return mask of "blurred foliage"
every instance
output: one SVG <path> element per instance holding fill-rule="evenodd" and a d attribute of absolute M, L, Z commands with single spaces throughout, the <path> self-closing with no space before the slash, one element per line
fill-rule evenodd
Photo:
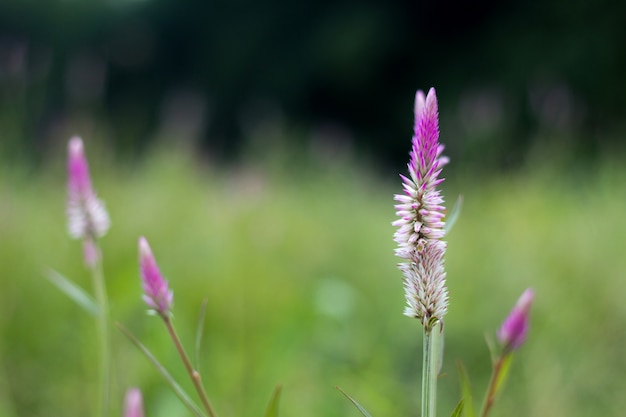
<path fill-rule="evenodd" d="M 165 136 L 203 145 L 204 150 L 220 159 L 238 154 L 246 146 L 244 138 L 260 124 L 286 120 L 308 133 L 298 138 L 306 144 L 318 142 L 320 135 L 336 144 L 368 151 L 386 161 L 405 161 L 404 138 L 410 133 L 412 100 L 415 89 L 437 86 L 449 135 L 448 150 L 452 157 L 462 156 L 482 167 L 520 166 L 528 152 L 555 143 L 580 157 L 623 150 L 626 55 L 626 3 L 613 0 L 588 1 L 542 0 L 498 2 L 492 0 L 431 2 L 425 1 L 299 1 L 107 0 L 94 1 L 74 0 L 6 0 L 0 3 L 0 97 L 1 155 L 39 157 L 72 134 L 103 138 L 125 153 L 134 155 L 151 142 Z"/>
<path fill-rule="evenodd" d="M 402 315 L 403 297 L 401 279 L 393 253 L 393 194 L 401 190 L 399 180 L 378 180 L 359 159 L 322 163 L 285 148 L 262 154 L 252 153 L 243 163 L 228 169 L 211 167 L 186 153 L 163 147 L 139 163 L 113 162 L 88 141 L 85 147 L 92 163 L 95 186 L 111 212 L 113 227 L 103 240 L 104 264 L 113 317 L 134 332 L 188 389 L 189 384 L 160 320 L 145 314 L 138 275 L 136 238 L 145 234 L 175 294 L 175 320 L 181 336 L 191 350 L 201 299 L 208 297 L 206 327 L 200 366 L 213 403 L 222 416 L 261 416 L 276 384 L 282 384 L 281 415 L 314 416 L 356 416 L 358 412 L 334 387 L 340 385 L 374 415 L 415 415 L 419 405 L 421 339 L 417 324 Z M 499 176 L 456 175 L 444 183 L 448 202 L 464 194 L 463 212 L 448 238 L 447 268 L 451 302 L 446 321 L 445 363 L 439 386 L 439 411 L 450 414 L 460 397 L 455 361 L 463 360 L 471 376 L 476 397 L 484 390 L 489 374 L 489 355 L 483 334 L 493 335 L 521 292 L 530 285 L 536 290 L 529 339 L 514 360 L 508 384 L 492 415 L 539 415 L 560 416 L 619 415 L 626 406 L 623 351 L 626 318 L 623 246 L 626 172 L 618 162 L 608 161 L 601 165 L 587 165 L 584 173 L 529 165 L 519 173 Z M 81 263 L 81 246 L 66 236 L 64 216 L 65 184 L 61 157 L 36 174 L 17 164 L 0 166 L 0 417 L 46 417 L 91 415 L 94 405 L 96 350 L 94 320 L 45 280 L 43 270 L 50 265 L 89 289 L 89 278 Z M 127 386 L 140 386 L 144 393 L 148 417 L 182 416 L 186 413 L 144 357 L 118 332 L 114 332 L 116 416 Z"/>

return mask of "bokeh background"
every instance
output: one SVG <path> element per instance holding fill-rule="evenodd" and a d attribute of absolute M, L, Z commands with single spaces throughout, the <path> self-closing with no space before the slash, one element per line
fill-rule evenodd
<path fill-rule="evenodd" d="M 492 415 L 617 416 L 626 408 L 623 347 L 626 340 L 625 276 L 626 198 L 624 155 L 626 76 L 626 2 L 600 1 L 340 1 L 48 0 L 6 0 L 0 3 L 0 417 L 95 415 L 97 355 L 95 321 L 43 278 L 49 266 L 90 290 L 89 276 L 82 265 L 80 244 L 67 238 L 64 209 L 66 143 L 71 135 L 83 136 L 96 188 L 110 211 L 114 227 L 102 241 L 113 318 L 130 329 L 190 388 L 161 322 L 147 315 L 140 299 L 136 246 L 138 236 L 146 235 L 175 293 L 175 321 L 184 340 L 192 347 L 200 303 L 209 300 L 200 367 L 212 400 L 221 416 L 261 416 L 275 384 L 283 385 L 282 416 L 358 416 L 358 412 L 333 388 L 339 384 L 375 415 L 419 415 L 421 342 L 418 325 L 403 316 L 402 280 L 393 255 L 393 194 L 401 191 L 398 173 L 404 172 L 410 144 L 414 90 L 435 85 L 440 102 L 441 139 L 451 160 L 443 187 L 449 206 L 463 194 L 463 210 L 448 238 L 447 266 L 451 303 L 446 322 L 445 363 L 439 385 L 439 413 L 450 413 L 460 396 L 455 362 L 462 361 L 471 375 L 477 404 L 487 383 L 490 360 L 484 337 L 491 337 L 519 295 L 527 286 L 536 289 L 529 340 L 516 357 L 508 384 Z M 120 415 L 124 389 L 138 385 L 144 392 L 148 417 L 188 415 L 144 357 L 119 333 L 114 331 L 114 415 Z"/>

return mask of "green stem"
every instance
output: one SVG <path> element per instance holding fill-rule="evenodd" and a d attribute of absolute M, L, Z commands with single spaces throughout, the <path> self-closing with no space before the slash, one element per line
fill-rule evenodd
<path fill-rule="evenodd" d="M 438 356 L 439 352 L 437 346 L 436 339 L 439 335 L 437 330 L 433 331 L 433 328 L 424 328 L 423 349 L 422 388 L 422 417 L 436 417 L 436 390 L 438 367 Z"/>
<path fill-rule="evenodd" d="M 99 368 L 100 380 L 99 415 L 102 417 L 107 417 L 109 412 L 109 405 L 110 401 L 109 397 L 110 389 L 110 340 L 108 324 L 109 308 L 99 247 L 94 243 L 97 254 L 97 258 L 94 263 L 90 266 L 91 271 L 95 297 L 99 308 L 99 313 L 97 316 L 98 335 L 100 348 L 100 370 Z"/>
<path fill-rule="evenodd" d="M 485 398 L 481 414 L 481 417 L 487 417 L 490 410 L 494 404 L 497 391 L 498 382 L 500 378 L 500 374 L 502 370 L 503 364 L 508 354 L 507 352 L 503 352 L 497 359 L 493 365 L 493 369 L 488 388 Z"/>
<path fill-rule="evenodd" d="M 209 400 L 205 390 L 202 384 L 200 373 L 194 369 L 182 345 L 169 316 L 165 315 L 161 315 L 165 323 L 171 337 L 182 360 L 185 367 L 200 398 L 205 409 L 210 417 L 216 417 L 215 412 Z"/>

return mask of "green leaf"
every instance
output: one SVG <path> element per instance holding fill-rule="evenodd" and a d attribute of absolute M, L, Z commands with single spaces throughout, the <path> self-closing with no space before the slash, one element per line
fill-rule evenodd
<path fill-rule="evenodd" d="M 165 368 L 137 338 L 127 329 L 119 323 L 116 323 L 116 325 L 146 357 L 153 365 L 156 369 L 165 379 L 184 405 L 197 417 L 206 417 L 201 410 L 173 378 Z"/>
<path fill-rule="evenodd" d="M 453 411 L 451 415 L 451 417 L 461 417 L 463 410 L 464 406 L 463 408 L 464 403 L 463 399 L 461 399 Z"/>
<path fill-rule="evenodd" d="M 498 348 L 494 340 L 489 333 L 485 333 L 485 339 L 488 349 L 489 350 L 492 363 L 493 365 L 498 359 Z"/>
<path fill-rule="evenodd" d="M 509 374 L 512 356 L 511 354 L 504 353 L 501 360 L 502 362 L 497 376 L 496 377 L 494 393 L 494 397 L 497 397 L 498 393 L 502 388 Z"/>
<path fill-rule="evenodd" d="M 444 230 L 446 235 L 448 234 L 456 222 L 459 216 L 462 206 L 463 200 L 463 196 L 459 195 L 449 215 L 446 216 Z"/>
<path fill-rule="evenodd" d="M 360 412 L 364 417 L 371 417 L 371 415 L 357 402 L 339 387 L 336 387 L 347 399 L 353 403 L 353 404 Z"/>
<path fill-rule="evenodd" d="M 53 269 L 49 268 L 44 273 L 45 277 L 62 292 L 76 303 L 88 313 L 94 316 L 98 316 L 100 311 L 99 307 L 92 297 L 83 289 L 61 274 Z"/>
<path fill-rule="evenodd" d="M 433 330 L 434 346 L 434 352 L 436 352 L 436 370 L 438 376 L 441 371 L 443 365 L 444 349 L 444 325 L 442 320 L 439 324 L 439 328 L 435 327 Z"/>
<path fill-rule="evenodd" d="M 279 385 L 277 385 L 274 390 L 271 398 L 265 413 L 265 417 L 278 417 L 278 411 L 280 398 L 282 387 Z"/>
<path fill-rule="evenodd" d="M 467 371 L 464 366 L 462 362 L 457 361 L 457 368 L 461 385 L 461 389 L 464 417 L 475 417 L 473 401 L 471 390 L 471 385 L 469 377 Z"/>
<path fill-rule="evenodd" d="M 200 354 L 200 350 L 203 336 L 205 319 L 206 317 L 206 310 L 208 302 L 208 299 L 205 298 L 202 303 L 197 325 L 194 351 L 195 367 L 198 368 L 200 367 L 199 362 Z"/>
<path fill-rule="evenodd" d="M 440 321 L 438 317 L 430 317 L 428 321 L 425 326 L 425 328 L 429 330 L 429 331 L 433 329 Z"/>

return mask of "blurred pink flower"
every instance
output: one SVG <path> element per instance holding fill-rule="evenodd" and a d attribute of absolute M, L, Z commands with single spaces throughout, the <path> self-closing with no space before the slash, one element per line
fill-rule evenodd
<path fill-rule="evenodd" d="M 392 223 L 398 228 L 393 237 L 398 246 L 394 253 L 409 262 L 398 265 L 405 276 L 404 281 L 407 303 L 404 315 L 419 318 L 425 328 L 429 328 L 437 321 L 441 321 L 447 311 L 448 294 L 445 282 L 444 257 L 447 244 L 441 240 L 444 236 L 444 222 L 445 212 L 444 201 L 437 187 L 444 179 L 439 177 L 443 166 L 448 163 L 448 158 L 440 155 L 445 147 L 439 143 L 438 105 L 435 90 L 431 87 L 426 98 L 421 90 L 417 92 L 414 106 L 415 117 L 414 132 L 408 167 L 409 177 L 402 175 L 404 194 L 395 195 L 397 215 L 399 219 Z"/>
<path fill-rule="evenodd" d="M 143 403 L 141 391 L 137 388 L 131 388 L 126 391 L 124 406 L 124 417 L 144 417 Z"/>
<path fill-rule="evenodd" d="M 77 239 L 92 240 L 104 236 L 110 227 L 110 219 L 102 201 L 98 199 L 92 187 L 87 160 L 84 153 L 83 141 L 78 137 L 73 137 L 68 143 L 68 200 L 67 204 L 68 230 L 71 237 Z"/>
<path fill-rule="evenodd" d="M 509 315 L 505 320 L 497 333 L 498 339 L 503 346 L 505 350 L 512 351 L 520 347 L 524 343 L 528 331 L 529 313 L 534 297 L 534 291 L 530 288 L 525 290 L 518 300 L 516 304 Z"/>
<path fill-rule="evenodd" d="M 173 304 L 173 292 L 169 290 L 167 281 L 163 278 L 147 241 L 144 237 L 140 237 L 139 242 L 140 268 L 140 273 L 143 285 L 144 294 L 143 299 L 146 303 L 160 315 L 165 317 L 169 314 Z"/>

